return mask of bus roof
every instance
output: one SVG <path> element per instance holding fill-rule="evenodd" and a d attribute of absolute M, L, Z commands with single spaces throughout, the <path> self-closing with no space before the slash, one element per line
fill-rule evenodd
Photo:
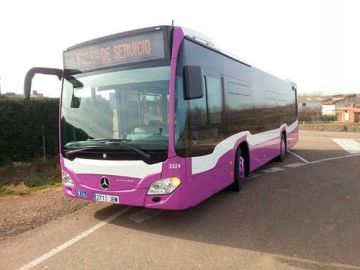
<path fill-rule="evenodd" d="M 67 51 L 79 48 L 86 46 L 93 45 L 101 42 L 123 37 L 139 34 L 154 31 L 163 30 L 167 29 L 169 32 L 173 26 L 169 26 L 163 25 L 161 26 L 157 26 L 132 30 L 114 34 L 105 36 L 98 38 L 79 43 L 73 46 L 67 48 L 67 49 L 64 50 Z"/>
<path fill-rule="evenodd" d="M 118 38 L 139 34 L 154 31 L 168 29 L 169 33 L 174 26 L 164 25 L 156 26 L 131 30 L 110 35 L 105 36 L 79 43 L 68 48 L 64 50 L 65 52 L 71 50 L 77 49 L 83 47 L 96 44 L 102 42 Z M 184 27 L 180 27 L 182 30 L 185 36 L 189 38 L 198 43 L 200 43 L 220 53 L 233 59 L 246 65 L 251 66 L 250 64 L 243 60 L 239 57 L 226 51 L 216 47 L 211 38 L 197 31 L 190 28 Z"/>
<path fill-rule="evenodd" d="M 168 34 L 172 30 L 174 26 L 166 25 L 155 26 L 151 27 L 143 28 L 127 31 L 106 36 L 79 43 L 64 50 L 65 52 L 71 50 L 79 48 L 86 46 L 93 45 L 104 41 L 108 41 L 113 39 L 144 33 L 154 31 L 163 30 L 167 30 Z M 185 27 L 180 27 L 182 30 L 185 36 L 193 41 L 209 48 L 210 49 L 215 51 L 236 61 L 246 65 L 250 67 L 254 67 L 239 57 L 220 48 L 216 47 L 212 39 L 205 35 L 195 30 Z M 283 80 L 295 86 L 297 84 L 286 78 L 280 78 Z M 274 76 L 279 78 L 279 76 Z M 270 74 L 272 73 L 266 72 Z"/>

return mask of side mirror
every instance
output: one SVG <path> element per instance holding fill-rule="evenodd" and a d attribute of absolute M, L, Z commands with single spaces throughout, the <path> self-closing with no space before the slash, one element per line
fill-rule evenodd
<path fill-rule="evenodd" d="M 201 67 L 199 66 L 185 66 L 184 69 L 184 84 L 185 86 L 184 91 L 184 96 L 185 100 L 195 99 L 202 98 L 204 94 L 204 81 Z"/>
<path fill-rule="evenodd" d="M 61 69 L 51 68 L 33 67 L 35 68 L 31 68 L 27 73 L 25 77 L 24 86 L 24 95 L 26 100 L 30 99 L 32 80 L 36 73 L 37 74 L 53 75 L 57 76 L 59 80 L 61 80 L 63 76 L 63 72 Z"/>
<path fill-rule="evenodd" d="M 72 108 L 79 108 L 81 103 L 81 99 L 79 97 L 75 97 L 73 93 L 70 106 Z"/>

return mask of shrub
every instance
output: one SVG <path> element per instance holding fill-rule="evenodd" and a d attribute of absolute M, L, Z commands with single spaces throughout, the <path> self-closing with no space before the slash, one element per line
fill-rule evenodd
<path fill-rule="evenodd" d="M 0 98 L 0 164 L 9 161 L 23 161 L 38 157 L 43 155 L 43 134 L 45 139 L 46 154 L 52 156 L 58 154 L 58 113 L 59 99 L 54 99 L 46 98 L 27 101 L 17 98 Z"/>

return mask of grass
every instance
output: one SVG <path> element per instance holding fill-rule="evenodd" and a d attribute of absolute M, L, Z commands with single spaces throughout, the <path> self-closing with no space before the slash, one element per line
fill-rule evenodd
<path fill-rule="evenodd" d="M 0 166 L 0 196 L 11 195 L 24 195 L 34 191 L 46 188 L 60 186 L 61 182 L 61 176 L 58 158 L 50 158 L 45 161 L 41 159 L 36 159 L 30 162 L 13 162 Z"/>

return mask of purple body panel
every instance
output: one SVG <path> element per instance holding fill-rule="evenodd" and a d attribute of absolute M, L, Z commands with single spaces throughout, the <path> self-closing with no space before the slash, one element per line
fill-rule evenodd
<path fill-rule="evenodd" d="M 249 145 L 249 150 L 251 154 L 250 157 L 250 171 L 252 171 L 262 166 L 275 157 L 279 154 L 280 144 L 280 133 L 277 138 L 269 140 L 263 143 L 254 145 Z"/>
<path fill-rule="evenodd" d="M 174 27 L 173 40 L 172 50 L 171 67 L 170 73 L 169 106 L 169 112 L 175 112 L 175 86 L 176 76 L 177 58 L 179 49 L 182 41 L 184 37 L 184 35 L 180 27 Z M 175 134 L 174 130 L 175 126 L 175 117 L 174 113 L 169 113 L 169 143 L 168 148 L 169 152 L 169 157 L 175 156 Z"/>
<path fill-rule="evenodd" d="M 76 174 L 65 167 L 63 158 L 61 158 L 61 166 L 62 170 L 69 174 L 75 182 L 75 187 L 72 189 L 64 186 L 64 193 L 68 196 L 75 198 L 78 190 L 86 192 L 87 196 L 81 198 L 91 200 L 93 199 L 93 193 L 98 193 L 119 196 L 119 204 L 171 210 L 179 210 L 188 208 L 196 205 L 220 191 L 230 184 L 233 180 L 235 153 L 237 146 L 247 138 L 244 137 L 239 139 L 234 148 L 220 157 L 215 167 L 205 172 L 193 175 L 192 170 L 191 158 L 184 158 L 176 157 L 168 158 L 162 165 L 162 172 L 144 177 L 143 179 L 133 178 L 134 182 L 128 183 L 117 183 L 116 179 L 131 179 L 127 176 L 120 176 L 106 175 L 112 184 L 108 190 L 102 190 L 99 185 L 99 179 L 104 175 Z M 249 147 L 250 153 L 250 170 L 252 171 L 268 162 L 279 154 L 280 146 L 280 133 L 278 138 L 256 145 Z M 148 188 L 152 182 L 160 179 L 177 176 L 182 182 L 180 186 L 172 194 L 166 195 L 147 195 Z M 287 134 L 288 148 L 294 147 L 298 137 L 298 131 L 296 127 L 292 132 Z M 180 164 L 180 167 L 176 169 L 169 169 L 171 164 Z M 155 197 L 160 198 L 158 202 L 151 201 Z"/>
<path fill-rule="evenodd" d="M 136 178 L 129 176 L 94 174 L 77 174 L 65 166 L 64 159 L 60 154 L 61 170 L 67 173 L 74 180 L 74 187 L 63 186 L 64 194 L 70 197 L 93 200 L 93 194 L 96 193 L 119 196 L 119 202 L 120 204 L 172 210 L 179 210 L 188 208 L 194 206 L 208 198 L 212 195 L 222 190 L 232 182 L 234 178 L 235 155 L 238 145 L 242 142 L 247 140 L 246 136 L 242 137 L 234 144 L 234 148 L 228 151 L 218 158 L 215 168 L 196 174 L 192 174 L 192 159 L 178 157 L 175 152 L 174 113 L 169 113 L 169 132 L 168 159 L 162 163 L 162 168 L 161 172 L 149 175 L 142 178 Z M 260 144 L 249 145 L 250 157 L 250 171 L 252 171 L 268 162 L 279 154 L 280 146 L 281 131 L 286 128 L 283 126 L 276 137 L 268 140 Z M 172 56 L 171 61 L 169 99 L 169 112 L 175 112 L 175 85 L 177 57 L 180 45 L 184 37 L 183 30 L 179 27 L 175 27 L 173 34 Z M 172 194 L 164 195 L 147 195 L 148 188 L 154 181 L 171 177 L 177 177 L 181 180 L 181 184 Z M 298 139 L 298 131 L 297 127 L 292 132 L 287 133 L 287 145 L 289 149 L 294 146 Z M 100 177 L 107 176 L 111 184 L 109 188 L 105 190 L 100 187 Z M 177 164 L 174 168 L 173 164 Z M 156 201 L 152 200 L 156 197 Z"/>

